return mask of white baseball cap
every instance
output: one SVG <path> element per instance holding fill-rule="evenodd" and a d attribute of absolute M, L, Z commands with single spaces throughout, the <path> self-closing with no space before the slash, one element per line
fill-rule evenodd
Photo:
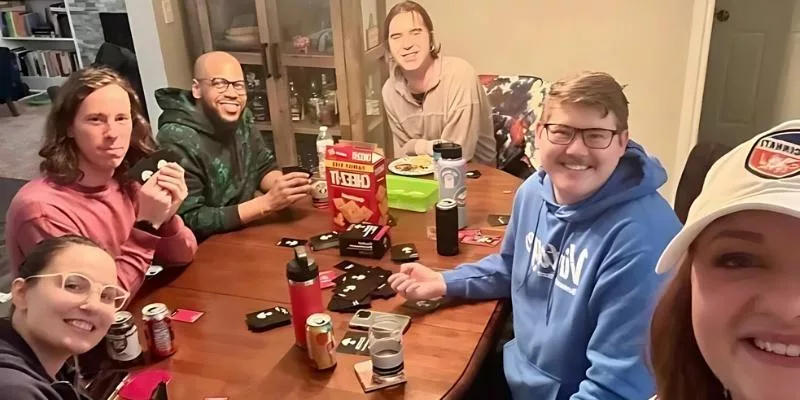
<path fill-rule="evenodd" d="M 682 264 L 685 260 L 687 249 L 699 234 L 711 223 L 721 217 L 744 210 L 765 210 L 800 218 L 800 120 L 791 120 L 777 126 L 736 147 L 717 161 L 708 172 L 701 192 L 690 208 L 686 223 L 678 234 L 674 237 L 660 257 L 656 269 L 656 273 L 664 273 Z"/>

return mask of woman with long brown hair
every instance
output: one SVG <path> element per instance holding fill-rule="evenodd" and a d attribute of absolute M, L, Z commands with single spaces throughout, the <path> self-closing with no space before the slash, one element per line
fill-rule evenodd
<path fill-rule="evenodd" d="M 15 274 L 26 254 L 40 241 L 48 237 L 75 234 L 92 239 L 115 257 L 120 285 L 131 293 L 136 292 L 153 260 L 165 265 L 185 265 L 192 260 L 197 247 L 196 238 L 175 213 L 187 194 L 183 169 L 176 163 L 166 164 L 142 185 L 127 178 L 125 172 L 138 161 L 155 150 L 150 128 L 144 117 L 136 94 L 126 81 L 110 69 L 90 67 L 74 72 L 60 89 L 47 119 L 44 142 L 39 154 L 44 159 L 40 166 L 43 176 L 26 184 L 12 200 L 7 216 L 6 240 Z"/>
<path fill-rule="evenodd" d="M 798 399 L 797 381 L 800 376 L 800 252 L 797 240 L 800 230 L 800 119 L 781 124 L 737 147 L 717 161 L 708 173 L 703 189 L 691 207 L 686 224 L 666 249 L 658 263 L 657 271 L 662 273 L 678 268 L 655 309 L 651 327 L 650 355 L 659 400 L 762 400 Z"/>

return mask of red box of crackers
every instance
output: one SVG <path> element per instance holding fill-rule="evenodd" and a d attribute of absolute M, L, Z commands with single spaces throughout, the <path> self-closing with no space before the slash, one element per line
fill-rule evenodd
<path fill-rule="evenodd" d="M 327 147 L 325 160 L 326 178 L 328 188 L 329 208 L 333 215 L 333 230 L 342 231 L 352 224 L 363 222 L 380 225 L 386 225 L 389 218 L 389 209 L 386 185 L 386 161 L 380 150 L 374 144 L 342 140 L 337 144 Z"/>

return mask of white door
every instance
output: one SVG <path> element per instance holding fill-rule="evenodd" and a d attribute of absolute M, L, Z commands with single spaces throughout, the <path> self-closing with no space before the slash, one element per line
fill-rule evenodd
<path fill-rule="evenodd" d="M 778 82 L 783 65 L 790 28 L 794 0 L 717 0 L 710 46 L 699 133 L 699 141 L 711 140 L 735 146 L 773 125 Z"/>

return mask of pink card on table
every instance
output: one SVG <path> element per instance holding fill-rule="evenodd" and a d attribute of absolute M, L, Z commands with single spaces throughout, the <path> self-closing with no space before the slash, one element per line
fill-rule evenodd
<path fill-rule="evenodd" d="M 332 270 L 327 270 L 329 271 L 324 271 L 319 273 L 320 287 L 323 289 L 329 288 L 335 286 L 335 284 L 333 281 L 337 276 L 336 272 Z"/>
<path fill-rule="evenodd" d="M 162 382 L 169 382 L 171 379 L 171 374 L 165 370 L 147 370 L 136 374 L 126 380 L 124 385 L 120 390 L 119 395 L 122 399 L 129 400 L 149 400 L 158 385 Z"/>
<path fill-rule="evenodd" d="M 181 308 L 175 310 L 171 317 L 173 320 L 181 322 L 193 323 L 197 321 L 204 313 L 199 311 L 195 311 L 186 309 L 179 309 Z"/>

